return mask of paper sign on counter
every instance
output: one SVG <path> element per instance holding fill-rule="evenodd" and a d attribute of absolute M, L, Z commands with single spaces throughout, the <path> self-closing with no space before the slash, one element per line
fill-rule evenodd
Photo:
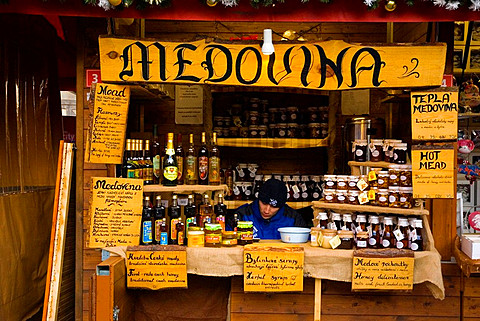
<path fill-rule="evenodd" d="M 120 164 L 122 163 L 124 149 L 128 110 L 130 95 L 130 87 L 117 85 L 98 83 L 95 88 L 94 107 L 93 118 L 89 144 L 87 144 L 87 161 L 91 163 Z"/>
<path fill-rule="evenodd" d="M 274 243 L 276 244 L 247 245 L 244 249 L 244 292 L 278 292 L 303 291 L 304 250 L 303 247 Z"/>
<path fill-rule="evenodd" d="M 453 147 L 449 148 L 422 147 L 422 149 L 418 149 L 414 145 L 412 148 L 412 172 L 413 194 L 413 198 L 453 198 L 455 194 L 454 176 L 456 175 L 455 166 L 455 153 Z"/>
<path fill-rule="evenodd" d="M 186 261 L 187 259 L 185 247 L 179 246 L 162 246 L 157 245 L 145 247 L 128 247 L 126 254 L 127 282 L 127 287 L 132 288 L 143 288 L 155 290 L 166 288 L 187 288 L 187 268 Z"/>
<path fill-rule="evenodd" d="M 458 131 L 458 88 L 453 87 L 441 88 L 430 91 L 415 92 L 411 91 L 411 104 L 412 140 L 448 140 L 457 139 Z"/>
<path fill-rule="evenodd" d="M 142 210 L 143 186 L 143 180 L 139 179 L 111 178 L 104 178 L 94 177 L 92 180 L 92 200 L 90 208 L 90 224 L 89 239 L 88 243 L 90 248 L 99 248 L 117 246 L 121 246 L 138 245 L 140 238 L 140 229 Z"/>
<path fill-rule="evenodd" d="M 358 250 L 354 251 L 352 274 L 352 290 L 413 290 L 414 255 L 412 251 L 387 249 L 384 251 L 383 249 L 376 252 L 369 250 Z"/>

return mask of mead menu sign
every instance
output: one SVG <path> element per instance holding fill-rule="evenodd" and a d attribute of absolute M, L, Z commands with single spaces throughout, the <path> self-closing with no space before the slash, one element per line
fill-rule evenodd
<path fill-rule="evenodd" d="M 138 245 L 140 238 L 140 229 L 142 210 L 143 186 L 143 181 L 138 179 L 95 177 L 92 180 L 92 197 L 90 209 L 90 222 L 89 239 L 88 243 L 90 248 L 99 248 L 117 246 L 121 246 Z"/>
<path fill-rule="evenodd" d="M 417 92 L 411 91 L 412 137 L 413 140 L 448 140 L 457 139 L 458 117 L 458 87 L 451 87 L 449 88 L 440 88 L 428 91 Z"/>
<path fill-rule="evenodd" d="M 137 40 L 106 37 L 99 37 L 99 43 L 102 80 L 109 82 L 162 82 L 196 84 L 240 85 L 251 86 L 288 87 L 328 90 L 387 87 L 441 86 L 446 55 L 446 44 L 370 46 L 349 44 L 338 40 L 315 43 L 295 44 L 275 44 L 275 53 L 269 56 L 262 54 L 260 44 L 228 43 L 207 42 L 203 40 L 194 42 L 173 42 Z"/>

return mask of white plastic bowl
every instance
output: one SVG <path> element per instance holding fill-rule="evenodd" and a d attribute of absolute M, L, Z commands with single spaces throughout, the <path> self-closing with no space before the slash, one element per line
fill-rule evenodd
<path fill-rule="evenodd" d="M 306 243 L 308 240 L 310 233 L 310 228 L 296 227 L 284 227 L 280 228 L 277 229 L 280 233 L 282 242 L 289 243 Z"/>

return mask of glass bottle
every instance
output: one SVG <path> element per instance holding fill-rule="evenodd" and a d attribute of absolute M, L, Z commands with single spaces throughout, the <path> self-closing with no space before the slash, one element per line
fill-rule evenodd
<path fill-rule="evenodd" d="M 319 200 L 320 199 L 322 194 L 322 190 L 320 187 L 320 176 L 313 176 L 312 179 L 314 183 L 313 185 L 312 192 L 312 200 L 315 201 Z"/>
<path fill-rule="evenodd" d="M 168 133 L 167 149 L 166 154 L 163 161 L 163 166 L 164 170 L 163 175 L 163 186 L 176 186 L 178 182 L 178 167 L 173 144 L 173 133 Z"/>
<path fill-rule="evenodd" d="M 152 222 L 153 218 L 152 214 L 152 210 L 149 196 L 145 196 L 144 199 L 141 222 L 140 245 L 149 245 L 153 243 L 152 226 Z"/>
<path fill-rule="evenodd" d="M 240 220 L 238 213 L 234 213 L 233 225 L 232 227 L 234 231 L 237 231 L 238 223 Z"/>
<path fill-rule="evenodd" d="M 132 163 L 134 164 L 135 168 L 134 172 L 135 174 L 135 178 L 137 179 L 142 178 L 142 169 L 140 161 L 139 152 L 139 143 L 137 139 L 132 139 Z"/>
<path fill-rule="evenodd" d="M 155 206 L 153 210 L 154 212 L 154 243 L 157 244 L 161 244 L 161 227 L 163 220 L 165 217 L 165 208 L 162 204 L 160 195 L 156 196 Z"/>
<path fill-rule="evenodd" d="M 195 195 L 192 194 L 188 195 L 188 202 L 184 209 L 184 211 L 186 219 L 186 228 L 187 232 L 190 226 L 196 226 L 197 224 L 197 219 L 196 217 L 197 213 L 197 209 L 195 204 L 194 203 L 194 196 Z"/>
<path fill-rule="evenodd" d="M 202 204 L 200 205 L 198 218 L 197 219 L 197 223 L 201 228 L 205 228 L 205 223 L 212 223 L 213 219 L 212 217 L 214 214 L 212 205 L 210 203 L 208 194 L 204 194 Z"/>
<path fill-rule="evenodd" d="M 209 157 L 208 149 L 206 143 L 206 141 L 205 132 L 202 132 L 201 145 L 202 143 L 202 145 L 198 153 L 198 184 L 203 185 L 208 185 L 209 167 L 209 160 L 208 155 Z"/>
<path fill-rule="evenodd" d="M 321 229 L 328 229 L 328 216 L 326 212 L 320 212 L 317 216 L 319 219 L 319 225 Z"/>
<path fill-rule="evenodd" d="M 362 231 L 366 231 L 366 215 L 362 214 L 357 214 L 356 219 L 356 230 L 357 232 Z"/>
<path fill-rule="evenodd" d="M 342 222 L 341 215 L 338 213 L 331 212 L 332 218 L 332 220 L 335 226 L 335 229 L 338 230 L 342 229 Z"/>
<path fill-rule="evenodd" d="M 409 247 L 409 228 L 408 219 L 406 218 L 398 218 L 398 231 L 395 231 L 396 243 L 396 248 L 401 249 L 408 249 Z"/>
<path fill-rule="evenodd" d="M 423 227 L 423 223 L 421 219 L 415 219 L 413 222 L 413 229 L 412 229 L 410 234 L 411 234 L 410 238 L 411 242 L 410 245 L 410 249 L 414 251 L 423 251 L 423 238 L 422 233 Z"/>
<path fill-rule="evenodd" d="M 161 158 L 161 153 L 162 153 L 158 135 L 158 125 L 154 123 L 153 128 L 153 139 L 151 148 L 152 152 L 152 160 L 153 174 L 154 184 L 160 184 L 161 182 L 162 176 L 161 165 L 162 167 Z"/>
<path fill-rule="evenodd" d="M 149 185 L 154 183 L 153 176 L 153 163 L 150 150 L 150 141 L 146 139 L 145 143 L 144 158 L 144 162 L 143 175 L 144 185 Z"/>
<path fill-rule="evenodd" d="M 353 227 L 352 216 L 351 214 L 343 214 L 342 217 L 343 222 L 343 226 L 342 229 L 347 230 L 353 231 Z"/>
<path fill-rule="evenodd" d="M 212 147 L 210 152 L 209 163 L 209 184 L 212 185 L 220 185 L 220 152 L 216 144 L 217 142 L 217 133 L 213 131 Z"/>
<path fill-rule="evenodd" d="M 382 236 L 382 248 L 391 248 L 395 246 L 395 238 L 393 232 L 393 221 L 391 217 L 385 217 L 383 221 L 384 225 L 383 235 Z"/>
<path fill-rule="evenodd" d="M 160 245 L 168 245 L 168 227 L 166 219 L 167 218 L 163 218 L 162 221 L 160 228 Z"/>
<path fill-rule="evenodd" d="M 224 198 L 226 200 L 232 200 L 233 198 L 233 170 L 231 164 L 225 171 L 225 182 L 227 186 L 227 190 L 226 194 Z"/>
<path fill-rule="evenodd" d="M 227 214 L 227 208 L 223 201 L 223 196 L 224 195 L 220 194 L 218 196 L 218 202 L 214 207 L 214 213 L 216 217 L 216 222 L 221 225 L 223 230 L 225 230 L 225 218 Z"/>
<path fill-rule="evenodd" d="M 379 217 L 375 215 L 371 215 L 373 216 L 370 216 L 369 237 L 368 244 L 370 248 L 379 248 L 380 246 L 380 237 L 381 239 L 380 230 Z"/>
<path fill-rule="evenodd" d="M 176 229 L 177 239 L 176 244 L 179 245 L 185 245 L 185 227 L 181 217 L 179 217 L 177 222 L 176 225 Z"/>
<path fill-rule="evenodd" d="M 178 184 L 183 186 L 184 182 L 184 155 L 185 157 L 184 150 L 182 144 L 182 134 L 177 134 L 177 147 L 175 151 L 175 156 L 177 161 L 178 171 Z"/>
<path fill-rule="evenodd" d="M 172 204 L 168 209 L 170 221 L 170 237 L 169 244 L 177 244 L 177 240 L 176 225 L 181 215 L 181 209 L 178 203 L 177 199 L 177 195 L 173 195 L 172 200 Z"/>
<path fill-rule="evenodd" d="M 145 165 L 143 149 L 143 140 L 139 140 L 141 139 L 137 140 L 137 154 L 138 156 L 137 161 L 139 165 L 139 179 L 143 179 L 143 175 L 145 170 Z"/>
<path fill-rule="evenodd" d="M 189 146 L 186 155 L 185 161 L 186 165 L 185 176 L 185 184 L 189 185 L 193 185 L 197 184 L 197 159 L 196 152 L 194 144 L 193 134 L 190 134 L 189 139 Z"/>
<path fill-rule="evenodd" d="M 126 178 L 135 178 L 135 165 L 132 160 L 132 141 L 131 139 L 127 139 L 127 145 L 126 150 L 124 167 L 122 175 Z"/>

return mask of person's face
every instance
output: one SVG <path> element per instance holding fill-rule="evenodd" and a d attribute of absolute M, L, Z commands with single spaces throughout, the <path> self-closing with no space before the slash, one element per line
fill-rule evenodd
<path fill-rule="evenodd" d="M 280 207 L 274 207 L 269 204 L 266 204 L 259 200 L 260 213 L 263 219 L 269 219 L 271 218 L 278 212 L 279 208 Z"/>

